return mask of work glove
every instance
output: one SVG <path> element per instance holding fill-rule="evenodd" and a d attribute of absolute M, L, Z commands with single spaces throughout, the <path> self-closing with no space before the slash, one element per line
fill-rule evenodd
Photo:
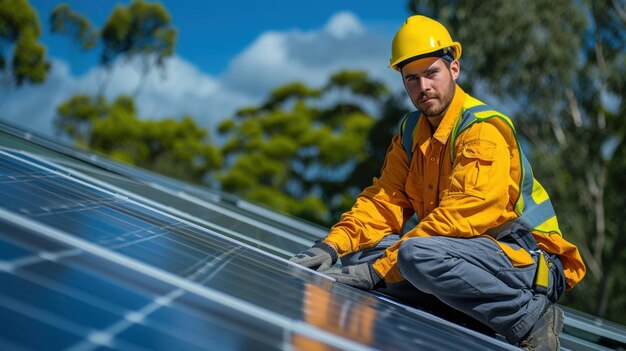
<path fill-rule="evenodd" d="M 372 266 L 370 263 L 360 263 L 362 264 L 331 268 L 320 272 L 335 279 L 339 282 L 364 290 L 372 290 L 372 289 L 385 286 L 385 282 L 377 271 Z"/>
<path fill-rule="evenodd" d="M 290 258 L 290 261 L 311 269 L 319 271 L 325 270 L 331 267 L 338 259 L 338 255 L 335 249 L 331 246 L 323 242 L 318 242 L 312 247 Z"/>

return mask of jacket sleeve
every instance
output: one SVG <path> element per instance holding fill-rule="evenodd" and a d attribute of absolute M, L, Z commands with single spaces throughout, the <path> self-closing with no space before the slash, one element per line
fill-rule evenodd
<path fill-rule="evenodd" d="M 407 238 L 443 235 L 454 237 L 470 237 L 484 234 L 504 213 L 510 201 L 509 194 L 509 186 L 516 186 L 510 175 L 511 159 L 509 146 L 500 132 L 495 126 L 487 122 L 481 122 L 473 125 L 457 139 L 455 162 L 452 169 L 449 186 L 444 190 L 438 207 L 421 220 L 417 226 L 403 236 L 403 240 Z M 397 253 L 401 241 L 386 250 L 385 254 L 374 264 L 374 268 L 389 282 L 395 282 L 403 279 L 397 268 Z"/>
<path fill-rule="evenodd" d="M 414 213 L 404 190 L 408 169 L 408 158 L 401 144 L 400 135 L 395 135 L 385 157 L 380 178 L 374 178 L 373 184 L 362 191 L 351 210 L 343 214 L 339 222 L 333 226 L 329 234 L 324 241 L 334 245 L 340 255 L 343 255 L 375 246 L 385 236 L 392 233 L 399 234 L 406 220 Z"/>

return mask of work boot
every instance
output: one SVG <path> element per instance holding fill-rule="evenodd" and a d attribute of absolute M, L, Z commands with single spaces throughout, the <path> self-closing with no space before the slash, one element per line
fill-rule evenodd
<path fill-rule="evenodd" d="M 522 349 L 533 351 L 552 351 L 559 350 L 560 348 L 559 336 L 563 328 L 564 314 L 562 310 L 555 304 L 551 304 L 535 324 L 528 334 L 520 340 L 519 345 Z"/>

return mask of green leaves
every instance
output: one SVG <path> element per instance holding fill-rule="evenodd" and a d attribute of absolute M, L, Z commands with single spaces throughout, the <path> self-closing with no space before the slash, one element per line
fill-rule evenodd
<path fill-rule="evenodd" d="M 161 67 L 165 58 L 172 55 L 177 32 L 171 25 L 171 19 L 166 9 L 160 3 L 148 3 L 142 0 L 135 0 L 129 6 L 117 5 L 102 29 L 101 36 L 104 48 L 101 55 L 101 61 L 104 65 L 108 65 L 116 58 L 120 56 L 129 59 L 138 56 L 149 56 L 155 58 L 157 66 Z"/>
<path fill-rule="evenodd" d="M 355 190 L 345 181 L 356 163 L 367 157 L 364 146 L 369 130 L 374 123 L 374 118 L 356 105 L 355 96 L 376 99 L 387 90 L 383 83 L 370 79 L 365 72 L 344 71 L 333 75 L 324 90 L 311 88 L 300 82 L 291 83 L 274 89 L 266 101 L 257 106 L 251 106 L 241 110 L 231 119 L 224 121 L 218 131 L 229 138 L 222 149 L 228 164 L 220 178 L 224 190 L 236 193 L 252 201 L 257 201 L 285 212 L 328 225 L 347 208 L 342 196 Z M 331 104 L 320 104 L 326 100 L 335 102 Z"/>
<path fill-rule="evenodd" d="M 0 73 L 4 74 L 2 81 L 3 88 L 8 89 L 14 86 L 20 86 L 26 83 L 42 83 L 46 78 L 51 64 L 46 60 L 45 47 L 38 40 L 41 31 L 38 18 L 36 13 L 26 0 L 0 0 Z"/>
<path fill-rule="evenodd" d="M 201 183 L 209 173 L 222 167 L 222 157 L 218 149 L 210 142 L 207 131 L 199 127 L 191 117 L 185 117 L 180 120 L 169 118 L 158 120 L 142 120 L 136 114 L 133 98 L 122 95 L 110 104 L 102 98 L 95 98 L 84 95 L 76 95 L 58 107 L 55 122 L 58 132 L 70 136 L 82 145 L 110 155 L 120 161 L 137 165 L 164 174 L 190 181 Z"/>
<path fill-rule="evenodd" d="M 71 10 L 67 4 L 58 5 L 53 11 L 49 20 L 52 32 L 67 35 L 73 39 L 82 50 L 89 50 L 100 44 L 100 64 L 109 71 L 112 63 L 120 58 L 138 65 L 140 69 L 140 78 L 133 95 L 138 95 L 145 83 L 148 74 L 153 67 L 162 69 L 167 58 L 173 55 L 177 32 L 171 24 L 171 18 L 165 7 L 159 3 L 149 3 L 142 0 L 135 0 L 128 5 L 117 5 L 112 12 L 101 30 L 94 27 L 87 18 Z M 107 80 L 106 78 L 101 85 L 99 95 L 103 95 Z"/>
<path fill-rule="evenodd" d="M 366 72 L 362 71 L 353 71 L 347 70 L 338 72 L 332 75 L 327 85 L 326 89 L 331 89 L 335 88 L 344 89 L 349 89 L 352 93 L 366 97 L 373 98 L 378 98 L 389 92 L 388 89 L 383 83 L 369 79 Z"/>
<path fill-rule="evenodd" d="M 51 14 L 49 20 L 51 32 L 68 35 L 79 44 L 79 47 L 83 50 L 87 50 L 93 48 L 97 43 L 99 33 L 96 30 L 87 18 L 71 10 L 67 4 L 61 4 L 56 7 Z"/>

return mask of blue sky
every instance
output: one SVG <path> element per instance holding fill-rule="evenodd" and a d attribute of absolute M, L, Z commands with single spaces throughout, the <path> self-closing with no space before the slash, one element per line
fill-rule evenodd
<path fill-rule="evenodd" d="M 369 0 L 325 0 L 303 1 L 269 0 L 261 1 L 191 0 L 181 1 L 167 0 L 162 2 L 172 16 L 172 21 L 178 32 L 176 55 L 167 62 L 164 74 L 152 72 L 147 85 L 136 99 L 140 116 L 147 118 L 194 116 L 201 125 L 212 129 L 221 120 L 238 108 L 261 101 L 275 86 L 296 80 L 303 81 L 313 86 L 322 84 L 329 75 L 340 69 L 361 69 L 399 89 L 399 81 L 393 71 L 387 68 L 390 43 L 395 31 L 409 14 L 406 0 L 377 1 Z M 47 23 L 50 12 L 61 1 L 43 0 L 29 0 L 38 12 L 43 27 L 41 40 L 47 47 L 52 69 L 45 84 L 27 87 L 10 92 L 0 103 L 0 116 L 27 127 L 51 135 L 51 123 L 56 105 L 78 92 L 94 93 L 105 74 L 97 67 L 97 52 L 85 53 L 79 51 L 68 38 L 51 34 Z M 137 70 L 131 63 L 117 62 L 105 94 L 110 100 L 120 94 L 132 92 L 138 80 Z M 93 1 L 73 0 L 67 2 L 70 7 L 86 16 L 99 28 L 119 1 L 103 0 Z"/>

